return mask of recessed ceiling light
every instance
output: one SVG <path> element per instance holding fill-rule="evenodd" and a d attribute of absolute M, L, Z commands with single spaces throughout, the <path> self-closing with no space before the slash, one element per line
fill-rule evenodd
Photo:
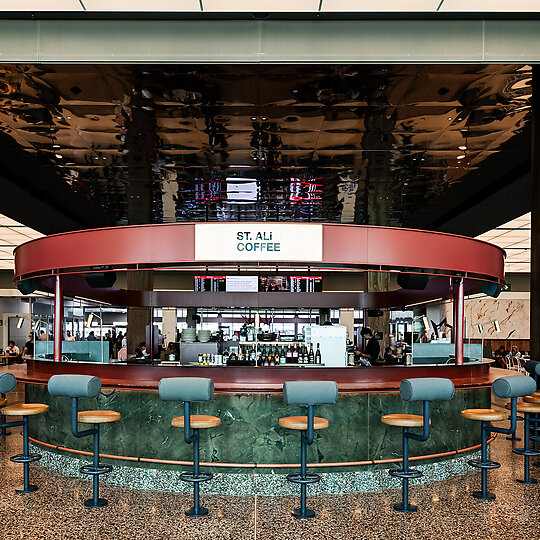
<path fill-rule="evenodd" d="M 467 146 L 463 145 L 462 145 L 457 148 L 460 150 L 466 150 L 467 148 Z"/>
<path fill-rule="evenodd" d="M 460 160 L 466 157 L 466 156 L 467 155 L 463 154 L 458 156 L 457 157 L 456 159 Z"/>
<path fill-rule="evenodd" d="M 58 144 L 54 144 L 53 143 L 52 148 L 59 148 L 62 146 Z"/>
<path fill-rule="evenodd" d="M 93 159 L 97 160 L 100 158 L 97 156 Z"/>
<path fill-rule="evenodd" d="M 60 154 L 55 154 L 55 157 L 59 159 L 61 159 L 64 157 Z"/>
<path fill-rule="evenodd" d="M 71 119 L 71 116 L 68 116 L 65 118 L 70 119 Z"/>
<path fill-rule="evenodd" d="M 451 121 L 452 119 L 452 117 L 448 117 L 448 120 Z"/>

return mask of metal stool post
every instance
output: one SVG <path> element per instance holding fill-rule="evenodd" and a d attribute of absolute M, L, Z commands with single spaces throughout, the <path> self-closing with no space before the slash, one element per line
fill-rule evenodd
<path fill-rule="evenodd" d="M 2 426 L 0 429 L 0 435 L 4 437 L 10 433 L 6 428 L 4 425 L 6 421 L 6 417 L 2 414 L 0 416 L 0 425 Z M 0 393 L 0 401 L 4 400 L 6 397 L 5 393 Z"/>
<path fill-rule="evenodd" d="M 211 480 L 214 474 L 208 473 L 201 473 L 200 468 L 199 443 L 200 445 L 199 429 L 194 429 L 191 434 L 191 421 L 190 402 L 186 401 L 184 404 L 184 439 L 187 444 L 193 444 L 193 473 L 185 472 L 180 475 L 181 480 L 186 482 L 193 483 L 193 507 L 185 511 L 185 514 L 190 517 L 200 517 L 208 514 L 208 509 L 204 507 L 200 506 L 200 483 Z"/>

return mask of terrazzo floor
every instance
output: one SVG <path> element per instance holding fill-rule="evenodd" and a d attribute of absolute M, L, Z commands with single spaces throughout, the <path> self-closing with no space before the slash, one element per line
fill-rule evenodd
<path fill-rule="evenodd" d="M 313 520 L 299 521 L 289 515 L 298 502 L 298 497 L 260 497 L 203 496 L 202 503 L 210 509 L 210 515 L 204 518 L 187 518 L 183 511 L 191 505 L 187 495 L 138 490 L 102 485 L 101 494 L 109 499 L 109 505 L 101 509 L 85 509 L 81 503 L 90 495 L 91 486 L 89 482 L 66 477 L 37 466 L 31 465 L 31 481 L 39 486 L 38 492 L 22 496 L 14 493 L 13 488 L 22 482 L 22 466 L 9 461 L 8 456 L 19 452 L 22 439 L 19 430 L 12 429 L 12 434 L 0 441 L 0 539 L 116 539 L 248 539 L 412 539 L 540 539 L 540 485 L 525 486 L 513 480 L 522 474 L 522 458 L 511 453 L 511 442 L 501 435 L 493 443 L 493 457 L 504 464 L 501 469 L 490 472 L 489 489 L 497 494 L 497 500 L 490 502 L 477 501 L 469 494 L 479 486 L 479 472 L 471 472 L 464 476 L 428 485 L 411 487 L 411 501 L 419 505 L 418 514 L 406 515 L 395 512 L 391 506 L 401 498 L 399 490 L 353 495 L 326 495 L 309 498 L 308 505 L 318 513 Z M 535 468 L 533 474 L 540 478 L 540 469 Z"/>

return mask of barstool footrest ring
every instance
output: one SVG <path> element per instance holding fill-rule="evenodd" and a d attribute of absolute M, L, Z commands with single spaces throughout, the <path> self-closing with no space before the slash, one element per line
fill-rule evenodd
<path fill-rule="evenodd" d="M 79 471 L 83 474 L 92 475 L 99 475 L 111 472 L 114 468 L 110 465 L 99 464 L 97 468 L 92 465 L 87 465 L 80 467 Z"/>
<path fill-rule="evenodd" d="M 482 469 L 495 469 L 500 468 L 501 464 L 497 462 L 491 461 L 482 462 L 480 459 L 472 459 L 474 460 L 469 460 L 468 463 L 470 466 Z"/>
<path fill-rule="evenodd" d="M 40 460 L 42 456 L 39 454 L 16 454 L 18 455 L 11 456 L 10 459 L 12 462 L 19 463 L 29 463 L 34 462 Z"/>
<path fill-rule="evenodd" d="M 405 471 L 402 469 L 389 469 L 389 473 L 391 476 L 406 479 L 410 479 L 419 478 L 423 476 L 423 473 L 417 470 L 411 469 L 407 470 L 409 471 Z"/>
<path fill-rule="evenodd" d="M 514 448 L 516 449 L 512 449 L 512 452 L 519 455 L 532 457 L 539 456 L 540 456 L 540 451 L 532 449 L 518 448 Z"/>
<path fill-rule="evenodd" d="M 287 475 L 287 480 L 294 483 L 303 484 L 310 484 L 319 482 L 321 477 L 318 474 L 308 473 L 304 476 L 299 473 L 292 473 Z"/>
<path fill-rule="evenodd" d="M 184 472 L 180 474 L 180 479 L 187 482 L 196 483 L 204 482 L 212 479 L 214 474 L 203 472 L 196 475 L 192 472 Z"/>

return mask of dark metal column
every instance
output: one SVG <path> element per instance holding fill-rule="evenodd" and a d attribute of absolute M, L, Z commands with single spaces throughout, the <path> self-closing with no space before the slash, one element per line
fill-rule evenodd
<path fill-rule="evenodd" d="M 530 285 L 530 354 L 532 360 L 540 360 L 540 65 L 533 65 L 532 70 L 532 182 L 531 213 L 531 262 Z"/>
<path fill-rule="evenodd" d="M 62 350 L 63 328 L 63 312 L 64 310 L 61 277 L 57 275 L 55 279 L 54 314 L 54 362 L 62 362 Z"/>

